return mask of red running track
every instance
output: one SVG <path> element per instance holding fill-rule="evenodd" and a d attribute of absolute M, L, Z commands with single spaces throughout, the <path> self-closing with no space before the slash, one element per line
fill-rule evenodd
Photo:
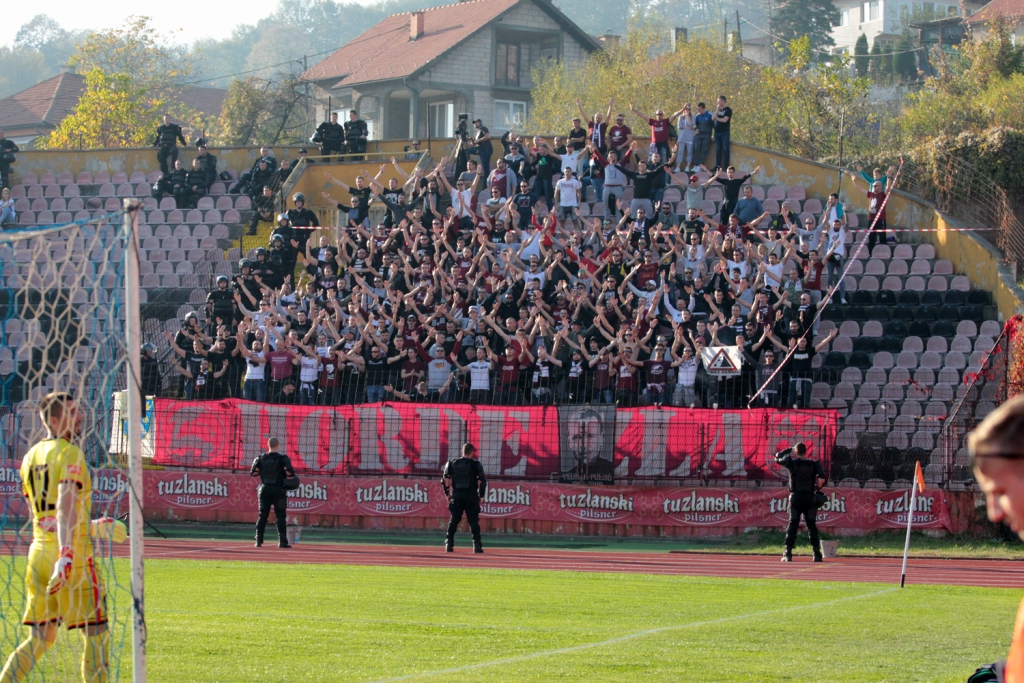
<path fill-rule="evenodd" d="M 484 554 L 476 555 L 465 544 L 449 555 L 441 547 L 326 544 L 298 544 L 289 549 L 281 549 L 272 544 L 257 549 L 249 542 L 146 539 L 146 559 L 226 560 L 297 563 L 443 568 L 475 568 L 603 572 L 619 572 L 737 578 L 899 583 L 901 558 L 845 557 L 814 564 L 809 556 L 797 556 L 792 563 L 782 563 L 779 556 L 667 552 L 608 552 L 512 548 L 486 548 Z M 908 563 L 908 583 L 1011 588 L 1024 588 L 1024 561 L 912 559 Z M 118 555 L 127 554 L 126 544 L 118 547 Z"/>

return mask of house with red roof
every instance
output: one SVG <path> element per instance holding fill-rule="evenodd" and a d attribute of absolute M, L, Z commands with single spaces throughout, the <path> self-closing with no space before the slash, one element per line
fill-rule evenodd
<path fill-rule="evenodd" d="M 75 72 L 74 67 L 63 67 L 60 73 L 31 87 L 0 100 L 0 130 L 4 130 L 6 137 L 22 147 L 30 147 L 34 139 L 48 134 L 73 112 L 85 90 L 85 77 Z M 185 87 L 180 94 L 181 102 L 191 108 L 213 118 L 219 117 L 227 91 L 220 88 L 198 87 Z"/>
<path fill-rule="evenodd" d="M 548 0 L 466 0 L 460 3 L 391 15 L 304 72 L 303 78 L 316 84 L 323 101 L 331 100 L 331 110 L 341 112 L 340 120 L 348 120 L 345 111 L 354 107 L 371 128 L 371 139 L 452 138 L 461 112 L 469 115 L 469 120 L 480 118 L 493 134 L 524 123 L 531 107 L 532 69 L 543 60 L 581 61 L 588 53 L 602 49 L 600 44 L 571 21 Z M 326 107 L 319 112 L 320 120 L 326 118 Z"/>
<path fill-rule="evenodd" d="M 974 40 L 983 40 L 988 36 L 988 26 L 996 17 L 1001 16 L 1009 21 L 1012 39 L 1018 44 L 1024 43 L 1024 0 L 993 0 L 966 19 L 971 26 Z"/>

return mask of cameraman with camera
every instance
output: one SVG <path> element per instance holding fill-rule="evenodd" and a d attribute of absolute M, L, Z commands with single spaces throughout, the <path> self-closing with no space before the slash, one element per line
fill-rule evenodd
<path fill-rule="evenodd" d="M 789 471 L 789 522 L 785 542 L 785 551 L 782 562 L 792 562 L 792 552 L 801 515 L 805 520 L 813 549 L 814 562 L 822 562 L 821 546 L 816 525 L 816 513 L 818 505 L 816 494 L 827 480 L 822 466 L 819 461 L 805 457 L 807 451 L 805 443 L 799 442 L 792 447 L 781 451 L 774 456 L 775 462 Z"/>
<path fill-rule="evenodd" d="M 472 140 L 473 146 L 467 150 L 470 153 L 474 153 L 479 156 L 482 169 L 482 176 L 487 177 L 490 173 L 490 165 L 493 152 L 493 148 L 489 131 L 483 124 L 482 120 L 478 118 L 473 121 L 475 132 Z"/>

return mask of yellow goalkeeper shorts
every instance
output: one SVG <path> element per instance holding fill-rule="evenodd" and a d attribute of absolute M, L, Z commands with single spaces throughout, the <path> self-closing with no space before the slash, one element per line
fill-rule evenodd
<path fill-rule="evenodd" d="M 48 585 L 59 551 L 58 547 L 34 542 L 30 547 L 26 572 L 26 608 L 23 620 L 24 625 L 43 625 L 49 623 L 63 623 L 70 629 L 108 623 L 105 585 L 96 569 L 93 557 L 76 557 L 67 583 L 55 594 L 48 594 Z"/>

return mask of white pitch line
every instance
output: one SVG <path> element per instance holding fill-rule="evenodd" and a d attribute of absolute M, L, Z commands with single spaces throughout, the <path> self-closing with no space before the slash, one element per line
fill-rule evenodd
<path fill-rule="evenodd" d="M 696 628 L 729 622 L 746 620 L 795 611 L 820 607 L 887 594 L 899 590 L 895 587 L 864 594 L 804 605 L 783 608 L 663 627 L 641 631 L 597 642 L 544 651 L 433 671 L 410 674 L 391 678 L 375 680 L 369 683 L 394 683 L 422 678 L 454 674 L 494 666 L 515 663 L 617 644 L 669 631 Z"/>

